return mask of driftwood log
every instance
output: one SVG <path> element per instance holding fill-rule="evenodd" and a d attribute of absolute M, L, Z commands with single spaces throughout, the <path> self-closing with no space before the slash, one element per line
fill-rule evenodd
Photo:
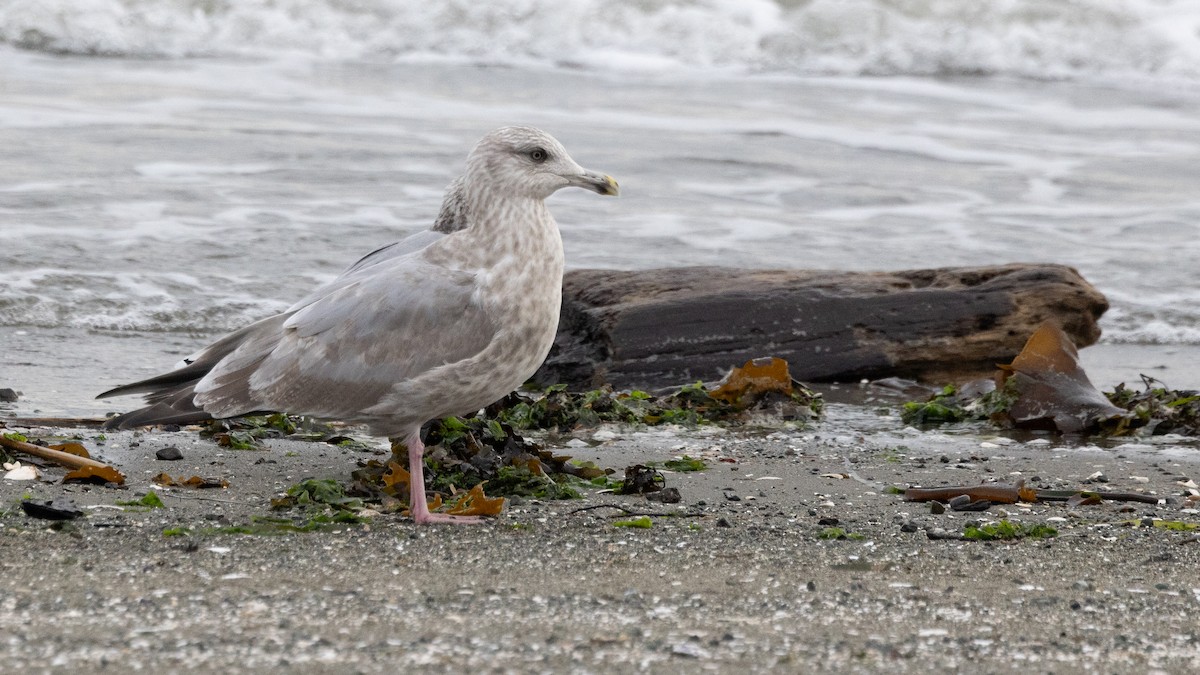
<path fill-rule="evenodd" d="M 566 383 L 574 388 L 591 388 L 607 382 L 618 388 L 655 388 L 717 378 L 751 358 L 773 355 L 787 359 L 794 378 L 815 383 L 896 376 L 941 383 L 991 375 L 997 363 L 1007 363 L 1018 354 L 1029 335 L 1046 319 L 1055 319 L 1078 346 L 1094 344 L 1101 332 L 1096 322 L 1108 306 L 1105 297 L 1070 267 L 1046 264 L 1016 264 L 1003 266 L 869 273 L 700 267 L 638 271 L 576 270 L 566 273 L 560 330 L 554 348 L 534 379 L 543 384 Z"/>

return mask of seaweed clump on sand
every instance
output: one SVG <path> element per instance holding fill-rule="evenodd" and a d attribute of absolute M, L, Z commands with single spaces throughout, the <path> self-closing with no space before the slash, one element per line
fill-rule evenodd
<path fill-rule="evenodd" d="M 438 420 L 427 427 L 425 457 L 426 493 L 434 496 L 429 508 L 436 511 L 444 502 L 452 505 L 447 512 L 458 515 L 496 515 L 503 501 L 487 496 L 522 497 L 541 499 L 577 499 L 583 496 L 579 488 L 594 480 L 601 485 L 610 471 L 589 462 L 578 462 L 568 456 L 556 454 L 520 436 L 511 426 L 485 413 L 467 419 L 452 417 Z M 371 459 L 354 472 L 351 493 L 379 503 L 384 510 L 399 510 L 407 494 L 410 477 L 402 445 L 385 461 Z"/>
<path fill-rule="evenodd" d="M 522 432 L 537 431 L 566 432 L 603 424 L 660 425 L 748 424 L 764 416 L 791 423 L 803 423 L 822 415 L 823 398 L 790 378 L 783 359 L 758 359 L 733 370 L 723 381 L 709 388 L 701 383 L 686 385 L 660 395 L 637 390 L 618 392 L 607 386 L 585 392 L 572 392 L 559 384 L 538 392 L 515 392 L 471 418 L 444 417 L 426 427 L 426 456 L 427 490 L 450 499 L 472 486 L 484 486 L 489 494 L 547 499 L 579 498 L 583 487 L 609 487 L 611 470 L 557 454 L 522 436 Z M 389 461 L 371 460 L 355 474 L 357 493 L 377 498 L 388 503 L 403 496 L 407 483 L 406 458 L 393 456 Z"/>
<path fill-rule="evenodd" d="M 927 399 L 922 401 L 912 401 L 904 403 L 901 410 L 901 417 L 903 422 L 910 425 L 925 426 L 964 422 L 983 422 L 1001 414 L 1012 404 L 1002 391 L 997 391 L 989 380 L 981 383 L 971 383 L 961 388 L 951 384 L 945 386 Z"/>
<path fill-rule="evenodd" d="M 1078 353 L 1068 337 L 1053 323 L 1045 323 L 1031 336 L 1021 353 L 1008 365 L 999 366 L 994 380 L 970 383 L 961 389 L 948 386 L 925 401 L 904 403 L 901 417 L 906 423 L 928 425 L 954 422 L 990 420 L 997 425 L 1008 428 L 1119 436 L 1135 433 L 1200 435 L 1200 392 L 1171 390 L 1151 378 L 1143 377 L 1145 390 L 1137 393 L 1120 384 L 1113 392 L 1103 393 L 1093 386 L 1078 361 Z"/>
<path fill-rule="evenodd" d="M 282 413 L 272 413 L 264 415 L 250 415 L 234 418 L 211 420 L 205 423 L 200 432 L 201 437 L 211 438 L 221 446 L 236 450 L 262 450 L 261 441 L 266 439 L 285 438 L 297 440 L 318 440 L 329 442 L 336 438 L 333 426 L 309 417 Z"/>
<path fill-rule="evenodd" d="M 1200 436 L 1200 391 L 1171 390 L 1162 383 L 1152 378 L 1143 376 L 1144 389 L 1140 392 L 1127 388 L 1122 384 L 1105 394 L 1112 403 L 1130 413 L 1143 433 L 1151 435 L 1177 434 L 1191 436 Z"/>
<path fill-rule="evenodd" d="M 802 424 L 820 417 L 823 412 L 823 397 L 790 377 L 786 361 L 778 358 L 753 359 L 739 368 L 734 368 L 726 378 L 711 387 L 699 382 L 682 386 L 657 395 L 638 390 L 618 392 L 607 386 L 584 392 L 569 392 L 565 385 L 554 385 L 533 396 L 523 393 L 514 393 L 487 409 L 488 415 L 519 430 L 553 430 L 561 432 L 607 423 L 645 425 L 677 424 L 692 427 L 706 424 L 745 425 L 763 419 Z"/>

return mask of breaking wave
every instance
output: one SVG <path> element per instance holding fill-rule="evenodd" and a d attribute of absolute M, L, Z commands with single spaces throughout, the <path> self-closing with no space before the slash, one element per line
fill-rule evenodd
<path fill-rule="evenodd" d="M 513 0 L 425 2 L 384 0 L 12 0 L 0 7 L 0 43 L 50 53 L 151 58 L 302 55 L 315 58 L 352 60 L 455 59 L 486 63 L 536 63 L 597 69 L 648 70 L 683 67 L 842 75 L 1002 75 L 1036 78 L 1058 78 L 1093 75 L 1132 75 L 1200 81 L 1200 4 L 1193 0 L 1007 0 L 989 3 L 949 0 L 645 0 L 618 4 L 607 0 Z"/>

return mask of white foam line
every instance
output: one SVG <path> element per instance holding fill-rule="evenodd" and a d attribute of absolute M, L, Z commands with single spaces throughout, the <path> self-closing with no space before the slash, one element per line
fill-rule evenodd
<path fill-rule="evenodd" d="M 154 162 L 134 165 L 134 171 L 141 175 L 154 178 L 183 178 L 206 177 L 217 175 L 249 175 L 266 173 L 280 168 L 269 164 L 255 164 L 251 163 L 222 165 L 214 164 L 199 164 L 176 162 Z"/>

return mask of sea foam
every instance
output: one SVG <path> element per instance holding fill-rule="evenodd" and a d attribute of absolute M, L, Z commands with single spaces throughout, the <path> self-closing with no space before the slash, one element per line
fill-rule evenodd
<path fill-rule="evenodd" d="M 675 67 L 736 68 L 809 74 L 876 75 L 949 75 L 1000 74 L 1040 79 L 1091 74 L 1148 76 L 1200 80 L 1200 6 L 1192 0 L 1010 0 L 1003 2 L 964 2 L 960 0 L 649 0 L 619 4 L 604 0 L 454 0 L 434 3 L 393 0 L 237 0 L 13 0 L 0 7 L 0 41 L 31 50 L 82 55 L 112 55 L 161 58 L 240 55 L 257 57 L 299 54 L 324 59 L 460 59 L 488 63 L 540 63 L 620 70 L 655 70 Z"/>

